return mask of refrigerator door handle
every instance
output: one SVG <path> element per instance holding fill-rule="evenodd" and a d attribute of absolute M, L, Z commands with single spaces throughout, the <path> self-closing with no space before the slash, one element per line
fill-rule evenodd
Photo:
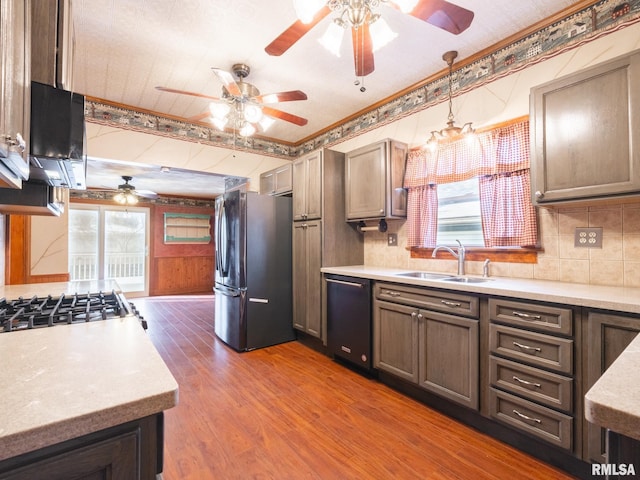
<path fill-rule="evenodd" d="M 221 286 L 217 286 L 214 288 L 214 292 L 226 296 L 233 297 L 237 297 L 241 295 L 241 291 L 236 289 L 232 289 L 225 287 Z"/>
<path fill-rule="evenodd" d="M 226 239 L 222 238 L 228 234 L 228 228 L 226 214 L 225 203 L 223 199 L 218 210 L 218 227 L 216 234 L 216 249 L 218 253 L 216 256 L 216 262 L 218 270 L 222 276 L 227 276 L 227 259 L 228 253 L 227 251 L 228 247 Z"/>

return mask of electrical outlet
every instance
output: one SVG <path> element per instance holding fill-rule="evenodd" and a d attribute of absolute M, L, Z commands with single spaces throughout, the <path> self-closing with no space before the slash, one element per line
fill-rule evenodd
<path fill-rule="evenodd" d="M 389 233 L 387 239 L 388 237 L 388 246 L 397 246 L 397 234 L 395 233 Z"/>
<path fill-rule="evenodd" d="M 584 248 L 602 248 L 602 239 L 603 231 L 602 227 L 579 228 L 580 227 L 575 229 L 574 245 L 575 247 Z"/>

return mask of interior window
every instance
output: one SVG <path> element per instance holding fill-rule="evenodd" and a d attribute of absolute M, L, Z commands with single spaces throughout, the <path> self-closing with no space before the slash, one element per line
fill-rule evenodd
<path fill-rule="evenodd" d="M 438 186 L 438 220 L 437 245 L 457 245 L 456 240 L 460 240 L 465 246 L 484 246 L 480 209 L 479 190 L 479 183 L 477 177 L 464 181 L 440 184 Z"/>

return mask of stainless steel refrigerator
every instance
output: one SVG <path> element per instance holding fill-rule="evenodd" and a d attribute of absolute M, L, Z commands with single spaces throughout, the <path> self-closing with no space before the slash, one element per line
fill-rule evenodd
<path fill-rule="evenodd" d="M 292 323 L 292 202 L 290 197 L 275 197 L 237 190 L 223 194 L 216 199 L 214 233 L 215 237 L 215 308 L 214 327 L 217 337 L 237 351 L 245 351 L 285 342 L 295 339 Z"/>

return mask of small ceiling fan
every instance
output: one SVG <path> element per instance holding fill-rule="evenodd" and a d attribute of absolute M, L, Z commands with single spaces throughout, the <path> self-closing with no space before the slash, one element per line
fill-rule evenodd
<path fill-rule="evenodd" d="M 351 28 L 355 73 L 357 77 L 362 77 L 374 72 L 374 59 L 373 55 L 375 38 L 374 29 L 383 24 L 388 28 L 377 11 L 378 7 L 385 4 L 453 34 L 459 34 L 469 27 L 474 17 L 474 12 L 442 0 L 293 0 L 299 19 L 288 28 L 264 49 L 271 56 L 280 56 L 292 46 L 317 24 L 332 12 L 338 12 L 339 16 L 334 19 L 325 36 L 334 37 L 320 40 L 328 49 L 333 50 L 327 43 L 334 45 L 336 33 L 330 35 L 330 29 L 339 30 L 334 27 Z M 387 34 L 380 33 L 379 37 Z"/>
<path fill-rule="evenodd" d="M 258 130 L 265 132 L 275 119 L 283 120 L 302 127 L 308 123 L 307 119 L 273 108 L 267 105 L 281 102 L 306 100 L 307 96 L 304 92 L 297 90 L 267 94 L 263 94 L 253 85 L 243 80 L 250 74 L 250 67 L 241 63 L 232 65 L 232 73 L 219 68 L 212 68 L 213 72 L 222 84 L 221 98 L 198 93 L 158 86 L 154 87 L 161 91 L 188 95 L 207 99 L 212 101 L 207 111 L 190 118 L 191 121 L 200 121 L 208 118 L 219 130 L 223 130 L 227 127 L 237 131 L 243 136 L 250 136 Z"/>
<path fill-rule="evenodd" d="M 130 176 L 121 176 L 125 183 L 118 185 L 117 192 L 114 198 L 115 201 L 122 204 L 126 204 L 130 205 L 138 203 L 138 197 L 154 199 L 158 196 L 155 192 L 148 190 L 136 190 L 135 186 L 129 183 L 133 178 Z"/>

